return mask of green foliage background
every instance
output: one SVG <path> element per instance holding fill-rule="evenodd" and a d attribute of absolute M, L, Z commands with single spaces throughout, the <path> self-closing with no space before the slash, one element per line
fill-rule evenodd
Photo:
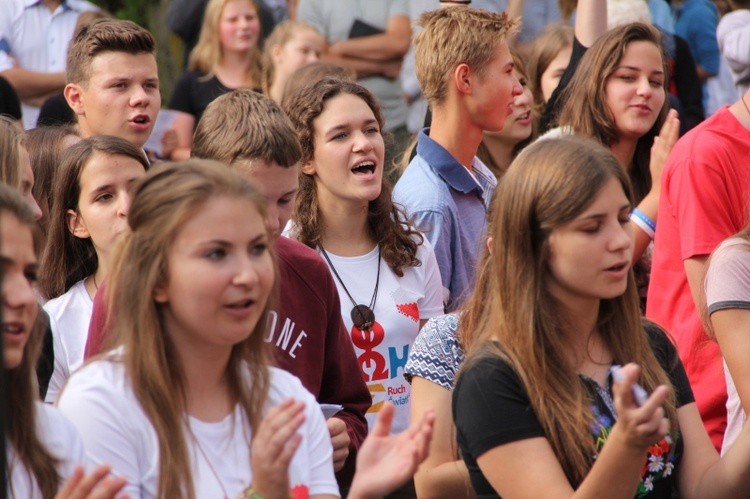
<path fill-rule="evenodd" d="M 157 42 L 157 59 L 159 68 L 160 84 L 163 106 L 165 106 L 176 80 L 182 72 L 182 44 L 179 38 L 170 32 L 166 24 L 166 12 L 169 0 L 88 0 L 96 5 L 112 13 L 116 18 L 130 20 L 148 29 L 154 36 Z"/>

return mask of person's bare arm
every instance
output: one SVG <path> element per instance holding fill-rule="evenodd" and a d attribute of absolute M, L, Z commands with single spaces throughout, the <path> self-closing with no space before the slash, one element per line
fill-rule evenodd
<path fill-rule="evenodd" d="M 578 0 L 576 18 L 574 30 L 575 36 L 584 47 L 591 47 L 596 40 L 607 31 L 607 4 L 606 0 Z"/>
<path fill-rule="evenodd" d="M 700 255 L 684 260 L 684 266 L 687 279 L 696 309 L 700 310 L 702 306 L 701 304 L 705 299 L 703 290 L 703 286 L 706 270 L 705 264 L 708 258 L 708 255 Z"/>
<path fill-rule="evenodd" d="M 708 497 L 745 497 L 750 484 L 750 433 L 750 425 L 746 425 L 730 450 L 720 459 L 705 430 L 695 403 L 691 403 L 679 408 L 677 412 L 680 430 L 684 441 L 684 450 L 677 477 L 680 496 L 685 499 L 696 499 Z"/>
<path fill-rule="evenodd" d="M 476 497 L 470 483 L 468 471 L 464 462 L 457 456 L 457 446 L 451 408 L 451 392 L 444 387 L 415 375 L 412 379 L 411 404 L 412 420 L 416 421 L 430 408 L 435 410 L 435 423 L 432 440 L 427 457 L 416 472 L 414 479 L 418 497 L 427 499 L 448 498 L 471 498 Z"/>
<path fill-rule="evenodd" d="M 701 66 L 696 64 L 696 71 L 698 75 L 701 82 L 705 82 L 707 79 L 711 77 L 716 76 L 715 74 L 712 74 L 707 71 L 702 67 Z"/>
<path fill-rule="evenodd" d="M 19 67 L 15 67 L 0 72 L 0 76 L 2 76 L 9 81 L 22 101 L 26 101 L 38 97 L 46 96 L 52 93 L 61 92 L 66 84 L 66 77 L 64 72 L 49 73 L 32 71 Z"/>
<path fill-rule="evenodd" d="M 750 309 L 733 308 L 715 311 L 710 317 L 710 321 L 719 346 L 730 373 L 745 413 L 750 415 L 750 363 L 746 361 L 750 356 Z"/>
<path fill-rule="evenodd" d="M 522 15 L 524 0 L 509 0 L 507 5 L 506 12 L 509 18 L 513 19 L 521 16 Z M 508 45 L 514 46 L 517 38 L 520 31 L 517 32 L 507 37 L 507 41 Z"/>
<path fill-rule="evenodd" d="M 410 45 L 411 29 L 408 16 L 396 15 L 389 18 L 385 31 L 380 34 L 337 41 L 330 44 L 326 49 L 330 54 L 347 58 L 354 58 L 372 61 L 386 62 L 402 58 L 408 51 Z"/>
<path fill-rule="evenodd" d="M 190 158 L 192 143 L 192 139 L 195 128 L 196 121 L 194 116 L 188 113 L 180 112 L 175 118 L 171 129 L 176 132 L 177 138 L 177 147 L 173 148 L 170 155 L 170 159 L 174 161 L 186 160 Z"/>
<path fill-rule="evenodd" d="M 613 384 L 613 395 L 619 418 L 612 428 L 605 445 L 585 478 L 577 489 L 572 488 L 548 440 L 544 436 L 520 440 L 495 447 L 477 457 L 478 466 L 496 492 L 504 498 L 594 498 L 609 497 L 632 498 L 635 494 L 648 447 L 662 438 L 667 432 L 668 424 L 661 407 L 669 391 L 665 386 L 657 387 L 643 406 L 637 407 L 631 391 L 639 371 L 633 364 L 622 367 L 625 380 Z"/>
<path fill-rule="evenodd" d="M 352 57 L 337 56 L 333 54 L 324 53 L 321 57 L 322 60 L 328 62 L 347 68 L 354 70 L 359 78 L 370 76 L 381 75 L 387 78 L 394 79 L 399 76 L 402 60 L 398 59 L 378 62 L 370 60 Z"/>

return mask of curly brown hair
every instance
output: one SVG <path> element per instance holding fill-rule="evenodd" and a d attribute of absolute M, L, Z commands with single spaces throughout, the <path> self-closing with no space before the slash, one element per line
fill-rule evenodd
<path fill-rule="evenodd" d="M 422 263 L 417 257 L 418 246 L 423 243 L 423 236 L 410 224 L 406 215 L 402 208 L 392 202 L 392 186 L 384 176 L 380 195 L 369 203 L 367 222 L 371 235 L 380 246 L 382 257 L 397 276 L 402 277 L 404 267 L 418 266 Z M 341 94 L 349 94 L 361 98 L 371 109 L 382 131 L 384 120 L 377 100 L 366 88 L 356 83 L 336 78 L 325 78 L 291 95 L 284 103 L 284 109 L 297 131 L 302 149 L 302 163 L 309 161 L 313 158 L 315 149 L 314 132 L 314 121 L 322 112 L 327 101 Z M 295 237 L 301 242 L 312 248 L 320 247 L 324 227 L 320 210 L 314 176 L 301 173 L 297 198 L 292 217 L 295 227 Z"/>

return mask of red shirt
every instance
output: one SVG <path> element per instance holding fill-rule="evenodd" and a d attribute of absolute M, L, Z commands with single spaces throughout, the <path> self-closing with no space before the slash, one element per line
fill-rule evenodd
<path fill-rule="evenodd" d="M 709 255 L 721 241 L 743 229 L 747 223 L 748 197 L 750 190 L 750 134 L 725 107 L 681 138 L 671 152 L 663 171 L 651 275 L 647 299 L 646 316 L 664 327 L 673 337 L 689 378 L 703 422 L 715 447 L 720 450 L 726 425 L 726 387 L 719 347 L 705 335 L 689 286 L 683 263 L 685 259 Z"/>

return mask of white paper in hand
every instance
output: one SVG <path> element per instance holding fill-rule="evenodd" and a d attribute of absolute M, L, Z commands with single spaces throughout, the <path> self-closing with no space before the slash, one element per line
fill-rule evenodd
<path fill-rule="evenodd" d="M 143 150 L 155 152 L 160 154 L 162 150 L 162 145 L 161 140 L 167 130 L 171 129 L 174 121 L 179 112 L 180 111 L 161 109 L 158 114 L 150 137 L 144 145 Z"/>

